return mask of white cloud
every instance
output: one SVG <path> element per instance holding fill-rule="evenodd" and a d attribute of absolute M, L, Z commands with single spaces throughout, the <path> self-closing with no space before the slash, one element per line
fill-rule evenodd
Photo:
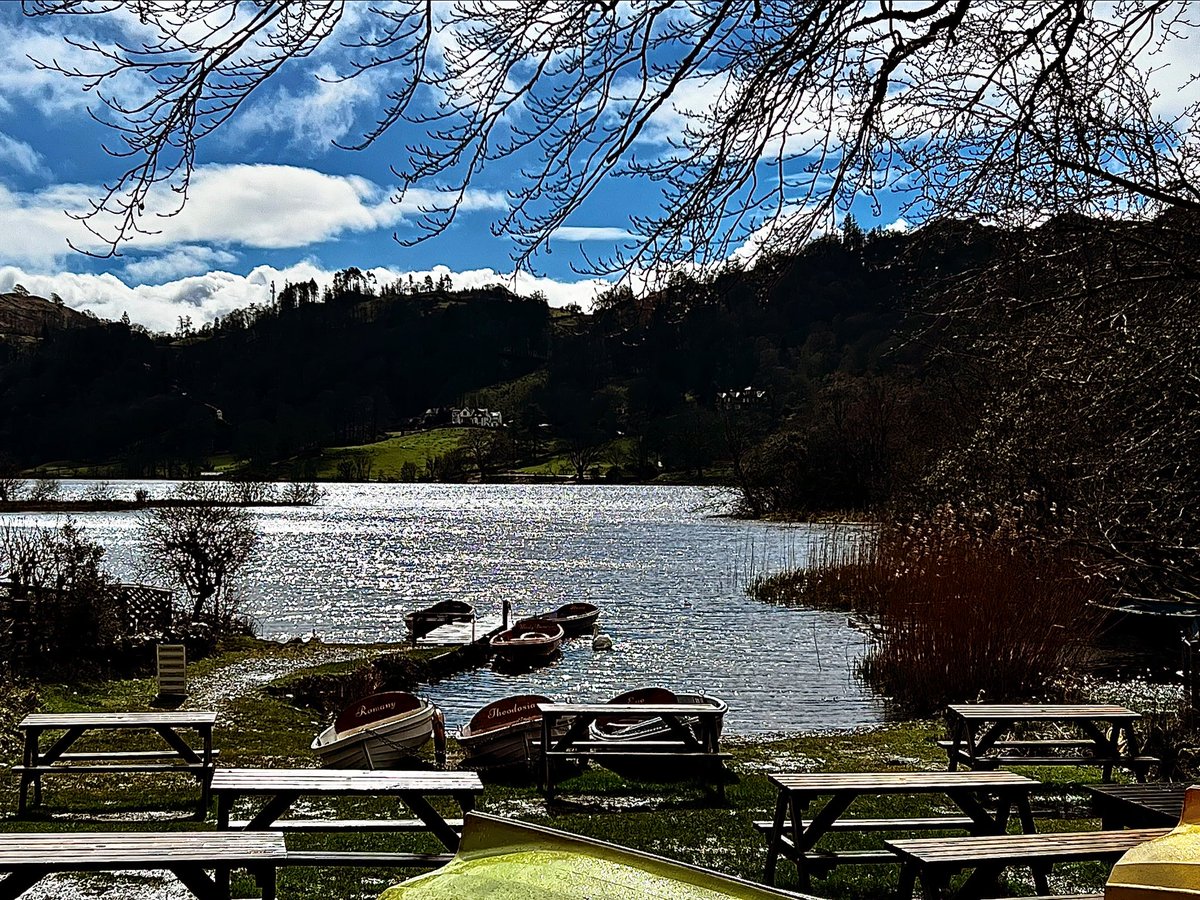
<path fill-rule="evenodd" d="M 116 320 L 127 311 L 131 319 L 153 330 L 173 331 L 180 316 L 190 316 L 196 326 L 254 303 L 270 303 L 272 282 L 278 291 L 289 281 L 294 283 L 314 279 L 321 287 L 331 282 L 333 273 L 309 261 L 282 269 L 260 265 L 244 275 L 215 271 L 158 284 L 131 285 L 112 274 L 34 274 L 15 266 L 0 267 L 0 293 L 10 290 L 18 282 L 32 293 L 44 297 L 56 292 L 69 307 L 90 311 L 103 319 Z M 576 303 L 587 309 L 597 293 L 611 285 L 599 279 L 566 282 L 519 272 L 516 278 L 487 268 L 456 272 L 442 265 L 431 269 L 411 272 L 380 267 L 369 270 L 380 284 L 407 279 L 410 273 L 418 283 L 428 274 L 436 281 L 448 273 L 456 289 L 502 285 L 524 296 L 540 290 L 553 307 Z"/>
<path fill-rule="evenodd" d="M 309 168 L 273 165 L 208 165 L 196 169 L 187 205 L 175 216 L 145 215 L 143 226 L 160 230 L 155 234 L 139 235 L 124 248 L 133 253 L 204 244 L 274 249 L 310 246 L 347 233 L 389 228 L 441 198 L 428 190 L 410 190 L 401 204 L 393 203 L 386 190 L 361 177 L 329 175 Z M 80 249 L 103 252 L 107 247 L 63 210 L 83 210 L 100 191 L 90 185 L 58 184 L 36 192 L 15 192 L 0 185 L 0 232 L 7 237 L 1 251 L 5 262 L 43 269 L 55 266 L 69 253 L 68 238 Z M 505 208 L 506 199 L 501 192 L 470 190 L 459 207 L 464 211 Z"/>
<path fill-rule="evenodd" d="M 163 282 L 173 278 L 207 272 L 218 266 L 228 266 L 237 261 L 238 256 L 227 251 L 205 246 L 183 245 L 163 254 L 139 259 L 127 263 L 124 268 L 125 274 L 135 280 L 142 282 Z"/>
<path fill-rule="evenodd" d="M 28 57 L 45 62 L 57 61 L 65 67 L 88 71 L 95 67 L 95 58 L 86 52 L 67 44 L 61 38 L 18 17 L 16 21 L 0 21 L 0 43 L 8 49 L 0 57 L 0 113 L 13 109 L 12 101 L 18 98 L 32 104 L 45 115 L 55 115 L 70 111 L 80 111 L 88 105 L 91 96 L 83 92 L 78 81 L 66 78 L 59 73 L 37 68 Z"/>
<path fill-rule="evenodd" d="M 333 142 L 344 143 L 353 142 L 359 135 L 347 138 L 355 128 L 358 103 L 369 103 L 374 114 L 387 73 L 383 70 L 371 70 L 353 79 L 337 80 L 337 72 L 331 65 L 325 64 L 317 67 L 304 88 L 294 91 L 284 88 L 267 95 L 231 123 L 226 136 L 238 141 L 261 134 L 283 133 L 290 136 L 290 144 L 318 150 L 333 150 Z"/>
<path fill-rule="evenodd" d="M 322 242 L 346 232 L 362 232 L 391 227 L 436 199 L 430 191 L 410 191 L 403 203 L 394 203 L 385 189 L 362 177 L 330 175 L 311 169 L 292 166 L 236 164 L 202 166 L 195 171 L 186 207 L 176 216 L 146 220 L 161 228 L 161 233 L 137 238 L 132 246 L 151 247 L 210 242 L 259 248 L 291 248 Z M 507 200 L 498 192 L 470 191 L 462 209 L 503 209 Z"/>
<path fill-rule="evenodd" d="M 561 226 L 551 234 L 550 239 L 576 242 L 595 241 L 620 241 L 635 238 L 632 234 L 623 228 L 606 226 Z"/>
<path fill-rule="evenodd" d="M 0 165 L 7 164 L 26 174 L 35 174 L 43 163 L 42 156 L 30 145 L 7 134 L 0 132 Z"/>

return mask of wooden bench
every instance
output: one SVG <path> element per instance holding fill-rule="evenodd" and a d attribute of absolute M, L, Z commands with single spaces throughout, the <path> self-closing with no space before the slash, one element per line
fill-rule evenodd
<path fill-rule="evenodd" d="M 981 897 L 1007 867 L 1014 866 L 1031 867 L 1039 895 L 1051 895 L 1047 875 L 1054 863 L 1088 861 L 1114 861 L 1132 847 L 1167 833 L 1167 829 L 1137 829 L 1139 830 L 996 835 L 885 841 L 885 845 L 897 855 L 903 863 L 898 891 L 900 897 L 910 897 L 916 881 L 920 879 L 925 900 L 937 900 L 944 895 L 952 875 L 964 869 L 974 870 L 955 895 L 964 899 Z"/>
<path fill-rule="evenodd" d="M 1037 756 L 1025 752 L 995 753 L 973 757 L 961 750 L 955 750 L 955 741 L 942 739 L 935 742 L 958 762 L 977 770 L 995 769 L 1004 766 L 1099 766 L 1109 769 L 1116 767 L 1128 768 L 1143 782 L 1150 768 L 1160 762 L 1158 758 L 1142 754 L 1135 756 L 1118 755 L 1114 756 L 1100 756 L 1070 752 L 1081 750 L 1095 750 L 1096 743 L 1092 740 L 1056 740 L 1052 739 L 997 741 L 991 746 L 1000 751 L 1011 750 L 1016 751 L 1045 750 L 1045 754 Z"/>
<path fill-rule="evenodd" d="M 274 900 L 276 889 L 276 867 L 284 862 L 286 852 L 282 835 L 267 833 L 231 833 L 196 832 L 40 833 L 0 833 L 0 873 L 8 873 L 0 883 L 0 899 L 14 900 L 51 873 L 138 870 L 170 870 L 198 900 L 230 900 L 230 871 L 235 868 L 248 868 L 261 886 L 263 900 Z M 205 870 L 215 871 L 211 878 Z"/>
<path fill-rule="evenodd" d="M 13 774 L 20 777 L 18 813 L 25 814 L 27 807 L 29 786 L 33 787 L 34 805 L 42 803 L 42 777 L 51 774 L 144 773 L 187 773 L 197 778 L 201 786 L 198 814 L 202 819 L 209 807 L 209 785 L 219 753 L 212 747 L 212 734 L 217 714 L 209 711 L 154 711 L 150 712 L 112 712 L 52 714 L 38 713 L 26 716 L 18 725 L 25 735 L 22 763 L 12 767 Z M 71 747 L 86 733 L 97 731 L 154 731 L 167 746 L 158 750 L 114 751 L 70 751 Z M 194 749 L 179 733 L 180 728 L 195 730 L 203 746 Z M 64 732 L 43 750 L 41 746 L 41 736 L 48 732 Z"/>
<path fill-rule="evenodd" d="M 296 833 L 351 832 L 428 832 L 437 838 L 451 853 L 413 853 L 323 850 L 290 851 L 281 866 L 366 866 L 400 868 L 428 868 L 448 863 L 458 846 L 463 823 L 461 818 L 446 818 L 433 807 L 428 798 L 439 796 L 452 797 L 464 813 L 470 811 L 483 786 L 477 773 L 467 772 L 319 769 L 218 769 L 211 785 L 218 804 L 218 826 L 219 830 L 274 831 Z M 300 797 L 392 797 L 404 803 L 415 817 L 391 819 L 289 819 L 283 817 Z M 263 801 L 257 813 L 248 820 L 232 820 L 230 816 L 235 802 L 243 796 Z"/>
<path fill-rule="evenodd" d="M 542 717 L 540 782 L 548 804 L 552 803 L 558 770 L 555 762 L 572 760 L 616 763 L 629 762 L 657 762 L 662 764 L 656 776 L 665 775 L 681 763 L 695 764 L 695 774 L 715 784 L 719 798 L 724 799 L 724 761 L 731 756 L 719 750 L 720 717 L 724 711 L 710 704 L 658 703 L 636 704 L 613 703 L 583 704 L 545 703 L 539 705 Z M 663 719 L 670 735 L 668 739 L 613 741 L 594 740 L 589 735 L 589 727 L 598 719 L 611 717 L 631 721 Z M 570 722 L 565 728 L 560 727 L 560 722 Z"/>
<path fill-rule="evenodd" d="M 778 791 L 774 820 L 754 822 L 754 827 L 769 839 L 763 881 L 773 885 L 779 858 L 783 857 L 795 863 L 801 887 L 806 888 L 811 874 L 821 875 L 841 864 L 884 864 L 897 862 L 897 857 L 887 849 L 836 852 L 816 846 L 828 832 L 845 831 L 966 830 L 974 834 L 1000 834 L 1005 832 L 1010 812 L 1015 809 L 1026 832 L 1035 830 L 1028 795 L 1037 782 L 1010 772 L 861 772 L 791 773 L 771 773 L 768 778 Z M 842 817 L 860 796 L 939 795 L 948 798 L 964 815 L 875 818 Z M 810 805 L 822 796 L 829 799 L 810 819 L 806 817 Z M 995 812 L 984 807 L 984 795 L 997 797 Z"/>

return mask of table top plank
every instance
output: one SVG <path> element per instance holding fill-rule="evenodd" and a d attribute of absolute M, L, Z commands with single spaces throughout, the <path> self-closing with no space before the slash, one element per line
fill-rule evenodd
<path fill-rule="evenodd" d="M 190 710 L 186 711 L 57 713 L 35 713 L 25 716 L 17 726 L 22 729 L 103 728 L 152 728 L 157 726 L 178 727 L 211 727 L 216 723 L 217 713 L 213 711 Z"/>
<path fill-rule="evenodd" d="M 1185 796 L 1189 783 L 1185 782 L 1167 783 L 1121 784 L 1090 785 L 1086 786 L 1091 793 L 1101 799 L 1108 798 L 1138 807 L 1172 822 L 1178 821 L 1182 812 Z"/>
<path fill-rule="evenodd" d="M 969 720 L 995 720 L 999 719 L 1025 721 L 1095 719 L 1108 720 L 1140 718 L 1140 713 L 1115 705 L 1060 704 L 1054 705 L 1020 704 L 952 704 L 947 707 L 957 717 Z"/>
<path fill-rule="evenodd" d="M 1134 846 L 1166 834 L 1170 829 L 1153 828 L 1110 831 L 989 835 L 948 838 L 920 838 L 884 841 L 886 846 L 898 854 L 927 863 L 983 862 L 1011 858 L 1016 865 L 1027 859 L 1086 859 L 1125 851 Z"/>
<path fill-rule="evenodd" d="M 712 715 L 723 714 L 723 710 L 710 704 L 618 704 L 606 703 L 584 704 L 556 703 L 544 703 L 537 706 L 543 713 L 562 714 L 566 713 L 588 715 L 603 715 L 614 714 L 622 717 L 641 714 L 647 717 L 669 715 Z"/>
<path fill-rule="evenodd" d="M 61 868 L 119 865 L 132 868 L 169 868 L 170 864 L 198 861 L 209 862 L 245 862 L 279 860 L 286 857 L 284 836 L 276 832 L 99 832 L 56 833 L 16 833 L 0 834 L 0 870 L 11 870 L 25 866 Z"/>
<path fill-rule="evenodd" d="M 967 789 L 1032 788 L 1040 782 L 1008 771 L 943 771 L 924 772 L 875 772 L 769 773 L 769 780 L 779 789 L 791 792 L 828 793 L 843 791 L 856 791 L 876 793 L 912 793 Z"/>
<path fill-rule="evenodd" d="M 210 787 L 213 793 L 263 793 L 296 792 L 311 794 L 367 794 L 412 792 L 423 794 L 448 794 L 462 792 L 482 792 L 483 785 L 477 772 L 445 772 L 394 770 L 217 768 L 213 776 Z"/>

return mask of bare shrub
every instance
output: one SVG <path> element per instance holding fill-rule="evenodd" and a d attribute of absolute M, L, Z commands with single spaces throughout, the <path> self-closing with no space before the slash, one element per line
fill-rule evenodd
<path fill-rule="evenodd" d="M 144 564 L 153 576 L 184 588 L 191 601 L 191 621 L 209 623 L 220 633 L 228 632 L 238 619 L 241 597 L 237 576 L 256 551 L 258 541 L 257 520 L 254 514 L 244 507 L 229 505 L 227 493 L 222 486 L 200 483 L 182 485 L 176 497 L 182 503 L 148 508 L 141 513 L 139 542 Z"/>
<path fill-rule="evenodd" d="M 101 481 L 92 485 L 85 491 L 84 498 L 89 501 L 96 502 L 109 502 L 115 499 L 116 495 L 114 487 L 110 481 Z"/>
<path fill-rule="evenodd" d="M 221 489 L 214 491 L 214 496 L 223 496 L 227 502 L 235 502 L 244 505 L 261 505 L 273 502 L 277 499 L 275 486 L 266 482 L 256 481 L 236 481 Z"/>
<path fill-rule="evenodd" d="M 5 572 L 13 598 L 28 603 L 28 652 L 30 664 L 42 672 L 103 664 L 122 637 L 122 622 L 113 580 L 102 567 L 104 548 L 89 539 L 72 520 L 56 528 L 34 528 L 7 526 L 0 528 L 0 571 Z"/>
<path fill-rule="evenodd" d="M 59 499 L 61 492 L 61 484 L 57 479 L 49 478 L 39 478 L 34 483 L 30 492 L 29 499 L 34 502 L 50 502 Z"/>
<path fill-rule="evenodd" d="M 308 506 L 315 505 L 321 502 L 327 494 L 325 489 L 312 482 L 306 483 L 290 483 L 285 485 L 279 495 L 280 501 L 289 505 Z"/>

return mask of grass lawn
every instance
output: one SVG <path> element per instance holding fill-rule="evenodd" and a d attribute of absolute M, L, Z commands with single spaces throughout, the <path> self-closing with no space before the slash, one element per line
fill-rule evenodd
<path fill-rule="evenodd" d="M 801 735 L 769 740 L 729 739 L 722 744 L 733 756 L 724 805 L 699 784 L 630 782 L 596 765 L 561 783 L 554 811 L 548 812 L 534 784 L 521 780 L 487 781 L 479 810 L 544 824 L 758 880 L 765 860 L 765 840 L 751 827 L 751 820 L 771 818 L 776 796 L 766 776 L 769 771 L 897 771 L 944 768 L 946 758 L 933 742 L 943 732 L 940 721 L 912 721 L 850 733 Z M 354 656 L 367 657 L 382 650 L 245 642 L 219 656 L 188 667 L 194 691 L 188 706 L 216 708 L 220 714 L 215 739 L 222 765 L 292 767 L 316 766 L 309 744 L 322 723 L 315 712 L 288 703 L 286 686 L 307 675 L 344 673 L 355 668 Z M 112 775 L 86 777 L 62 775 L 44 780 L 44 806 L 24 819 L 15 819 L 16 781 L 0 781 L 0 828 L 6 830 L 107 829 L 212 829 L 214 817 L 202 823 L 191 820 L 197 795 L 196 782 L 185 776 Z M 371 869 L 294 867 L 280 870 L 279 897 L 301 900 L 374 896 L 408 873 Z M 1097 829 L 1098 821 L 1088 819 L 1080 780 L 1099 780 L 1098 769 L 1022 769 L 1045 784 L 1033 802 L 1040 830 Z M 38 689 L 35 706 L 52 711 L 146 709 L 154 694 L 153 679 L 134 679 L 82 685 L 45 685 Z M 895 888 L 896 866 L 844 866 L 812 882 L 811 891 L 823 897 L 883 899 Z M 436 841 L 425 835 L 334 834 L 288 836 L 291 848 L 379 849 L 437 851 Z M 305 806 L 305 814 L 360 818 L 395 815 L 394 803 L 384 800 L 349 800 Z M 879 798 L 855 807 L 854 814 L 870 816 L 925 815 L 946 810 L 932 806 L 936 798 Z M 1057 869 L 1052 886 L 1066 893 L 1100 888 L 1108 867 L 1092 864 Z M 0 763 L 11 765 L 20 759 L 11 724 L 22 711 L 9 709 L 7 722 L 0 716 Z M 829 844 L 846 848 L 880 847 L 882 836 L 840 833 Z M 93 738 L 86 748 L 132 749 L 126 735 Z M 1012 894 L 1033 894 L 1032 880 L 1019 871 L 1008 886 Z M 779 887 L 796 888 L 795 868 L 785 861 L 780 864 Z M 255 895 L 253 881 L 244 876 L 236 878 L 235 896 Z M 463 755 L 451 739 L 449 766 L 456 767 Z M 419 766 L 432 765 L 431 748 L 426 747 Z M 156 746 L 154 735 L 146 735 L 145 747 Z M 285 688 L 268 693 L 271 684 Z"/>
<path fill-rule="evenodd" d="M 322 454 L 318 475 L 321 479 L 337 479 L 337 461 L 347 455 L 366 452 L 370 455 L 372 465 L 371 480 L 399 479 L 401 468 L 407 461 L 416 465 L 419 474 L 424 475 L 426 461 L 460 447 L 470 429 L 461 427 L 446 427 L 402 434 L 393 432 L 386 440 L 363 445 L 326 448 Z"/>

